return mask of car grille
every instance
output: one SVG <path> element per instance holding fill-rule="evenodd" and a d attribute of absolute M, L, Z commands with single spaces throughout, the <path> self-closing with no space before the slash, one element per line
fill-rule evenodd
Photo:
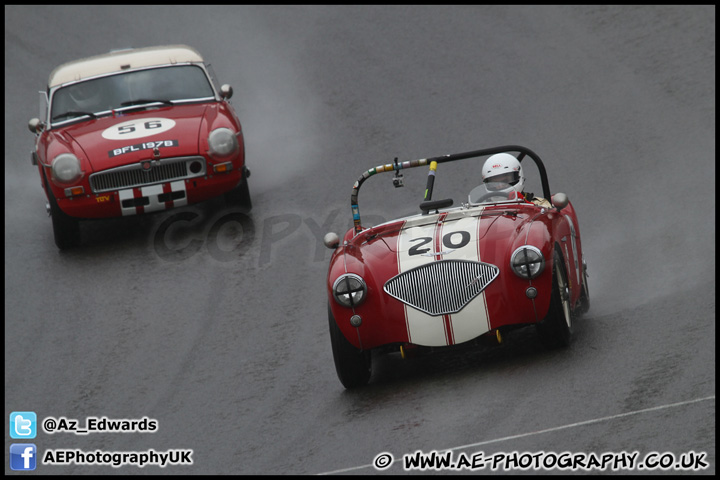
<path fill-rule="evenodd" d="M 388 294 L 404 303 L 433 316 L 455 313 L 459 311 L 484 290 L 499 275 L 499 268 L 488 263 L 459 260 L 444 260 L 420 266 L 402 273 L 385 282 L 384 289 Z"/>
<path fill-rule="evenodd" d="M 92 174 L 89 178 L 91 189 L 95 193 L 131 188 L 203 176 L 206 172 L 205 159 L 201 157 L 181 157 L 177 158 L 148 161 L 115 168 Z M 150 168 L 143 168 L 150 162 Z"/>

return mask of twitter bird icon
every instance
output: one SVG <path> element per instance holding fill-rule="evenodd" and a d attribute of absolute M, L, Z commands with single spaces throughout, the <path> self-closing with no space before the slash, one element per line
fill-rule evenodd
<path fill-rule="evenodd" d="M 10 426 L 9 424 L 11 438 L 20 439 L 31 439 L 36 437 L 37 429 L 37 418 L 35 412 L 12 412 L 10 415 Z"/>

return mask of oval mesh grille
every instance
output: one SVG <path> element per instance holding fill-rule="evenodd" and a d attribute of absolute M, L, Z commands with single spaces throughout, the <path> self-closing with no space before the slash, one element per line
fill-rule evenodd
<path fill-rule="evenodd" d="M 384 288 L 385 292 L 404 303 L 433 316 L 455 313 L 459 311 L 486 288 L 500 274 L 497 266 L 485 263 L 461 260 L 442 260 L 417 267 L 402 273 L 392 278 L 385 283 Z"/>

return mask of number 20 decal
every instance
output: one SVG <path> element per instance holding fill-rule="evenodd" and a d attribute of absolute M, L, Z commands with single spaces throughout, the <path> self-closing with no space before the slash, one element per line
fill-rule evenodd
<path fill-rule="evenodd" d="M 103 137 L 110 140 L 122 140 L 143 138 L 165 132 L 171 129 L 175 126 L 175 120 L 164 118 L 143 118 L 129 121 L 117 124 L 104 130 L 102 134 Z"/>
<path fill-rule="evenodd" d="M 443 246 L 447 248 L 458 249 L 467 245 L 470 241 L 470 233 L 466 231 L 457 231 L 453 232 L 449 232 L 443 236 Z M 410 256 L 417 255 L 421 255 L 429 252 L 431 248 L 420 248 L 423 246 L 431 242 L 432 242 L 432 237 L 417 237 L 408 241 L 411 242 L 420 242 L 411 247 L 408 253 Z M 454 235 L 461 235 L 459 240 Z"/>

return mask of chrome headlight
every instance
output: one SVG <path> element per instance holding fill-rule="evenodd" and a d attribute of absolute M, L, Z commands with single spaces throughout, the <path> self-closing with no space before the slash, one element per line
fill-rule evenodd
<path fill-rule="evenodd" d="M 76 156 L 70 153 L 63 153 L 54 158 L 51 165 L 52 174 L 54 179 L 62 183 L 70 183 L 78 179 L 82 174 L 80 162 Z"/>
<path fill-rule="evenodd" d="M 541 274 L 545 265 L 545 260 L 540 250 L 533 246 L 521 246 L 513 252 L 510 262 L 510 266 L 514 273 L 520 277 L 528 280 L 535 278 Z"/>
<path fill-rule="evenodd" d="M 238 140 L 236 135 L 232 130 L 223 127 L 213 130 L 208 137 L 208 141 L 210 153 L 215 156 L 224 157 L 228 156 L 234 153 L 238 150 L 239 146 Z"/>
<path fill-rule="evenodd" d="M 366 299 L 367 293 L 367 286 L 363 279 L 359 276 L 354 274 L 344 274 L 337 278 L 333 285 L 333 295 L 337 302 L 343 306 L 350 308 L 358 306 Z"/>

